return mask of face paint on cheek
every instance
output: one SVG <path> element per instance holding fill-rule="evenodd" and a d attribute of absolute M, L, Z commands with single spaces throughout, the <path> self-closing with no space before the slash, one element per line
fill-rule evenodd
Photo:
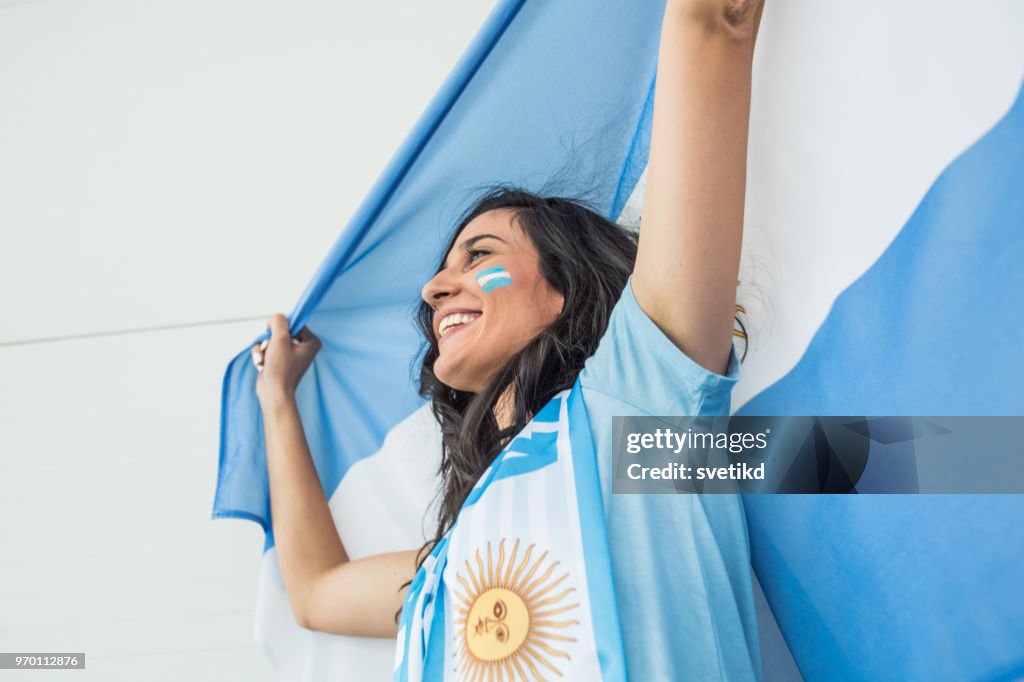
<path fill-rule="evenodd" d="M 495 266 L 481 271 L 476 275 L 476 279 L 480 285 L 484 293 L 488 293 L 496 289 L 512 285 L 512 279 L 510 273 L 502 266 Z"/>

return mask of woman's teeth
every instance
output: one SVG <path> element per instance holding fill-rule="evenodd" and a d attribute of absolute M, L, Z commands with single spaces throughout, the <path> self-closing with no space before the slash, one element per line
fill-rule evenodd
<path fill-rule="evenodd" d="M 449 330 L 458 325 L 470 323 L 481 315 L 478 313 L 455 313 L 447 316 L 442 320 L 439 326 L 439 335 L 444 336 Z"/>

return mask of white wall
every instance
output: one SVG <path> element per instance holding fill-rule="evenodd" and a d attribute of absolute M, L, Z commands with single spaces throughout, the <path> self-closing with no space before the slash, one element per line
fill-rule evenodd
<path fill-rule="evenodd" d="M 355 2 L 236 0 L 0 0 L 0 477 L 0 651 L 86 651 L 88 680 L 270 679 L 270 669 L 252 639 L 253 609 L 262 534 L 252 523 L 208 520 L 216 471 L 220 386 L 225 363 L 259 332 L 272 312 L 288 312 L 344 224 L 489 11 L 491 3 L 467 0 Z M 755 71 L 747 234 L 750 275 L 765 305 L 751 306 L 754 352 L 733 402 L 738 406 L 796 363 L 836 295 L 881 254 L 943 167 L 1001 117 L 1021 84 L 1023 5 L 1012 0 L 978 3 L 858 4 L 784 0 L 766 13 Z M 38 339 L 162 326 L 171 329 L 43 342 Z M 241 318 L 247 322 L 183 325 Z"/>
<path fill-rule="evenodd" d="M 253 523 L 209 520 L 216 470 L 221 376 L 228 360 L 258 333 L 272 312 L 288 312 L 344 224 L 491 9 L 491 3 L 467 0 L 369 2 L 184 0 L 40 0 L 0 3 L 0 445 L 0 651 L 86 651 L 87 680 L 271 679 L 271 671 L 252 637 L 255 585 L 263 535 Z M 246 321 L 44 342 L 33 339 L 240 318 Z M 32 673 L 32 677 L 66 679 L 68 672 Z"/>

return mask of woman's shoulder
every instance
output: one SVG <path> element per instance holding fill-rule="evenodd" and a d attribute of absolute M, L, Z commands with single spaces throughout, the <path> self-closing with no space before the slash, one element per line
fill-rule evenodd
<path fill-rule="evenodd" d="M 671 340 L 639 305 L 633 292 L 631 276 L 611 314 L 608 325 L 595 352 L 586 362 L 579 378 L 582 388 L 599 392 L 650 414 L 685 414 L 699 412 L 708 402 L 726 399 L 741 375 L 741 368 L 734 349 L 730 352 L 727 374 L 717 374 L 698 364 Z"/>

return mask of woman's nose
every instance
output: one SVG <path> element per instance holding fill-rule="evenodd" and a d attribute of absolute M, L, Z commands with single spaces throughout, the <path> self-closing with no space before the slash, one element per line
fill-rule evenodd
<path fill-rule="evenodd" d="M 454 279 L 447 274 L 446 270 L 442 270 L 424 285 L 421 291 L 421 295 L 424 301 L 429 305 L 436 308 L 437 304 L 444 298 L 450 296 L 455 293 L 456 285 Z"/>

